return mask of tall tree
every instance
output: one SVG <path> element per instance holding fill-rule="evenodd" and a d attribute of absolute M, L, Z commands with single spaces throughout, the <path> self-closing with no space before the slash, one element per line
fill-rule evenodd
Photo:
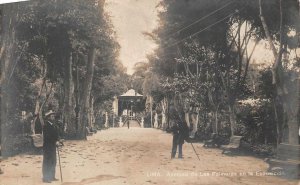
<path fill-rule="evenodd" d="M 4 130 L 3 140 L 8 142 L 7 134 L 21 134 L 16 128 L 20 120 L 19 112 L 24 111 L 34 113 L 34 119 L 31 126 L 33 134 L 39 122 L 43 124 L 43 114 L 48 109 L 53 109 L 60 112 L 68 135 L 72 137 L 85 138 L 85 127 L 87 123 L 88 117 L 83 117 L 83 112 L 90 112 L 89 118 L 93 117 L 94 113 L 99 112 L 93 110 L 100 97 L 96 91 L 103 87 L 104 76 L 114 75 L 118 72 L 123 70 L 123 67 L 117 59 L 119 48 L 108 16 L 104 11 L 104 0 L 97 1 L 91 0 L 84 1 L 80 0 L 70 0 L 66 1 L 60 0 L 29 1 L 23 3 L 3 5 L 3 25 L 1 29 L 1 70 L 2 106 L 1 122 Z M 3 150 L 9 153 L 4 144 Z M 76 116 L 81 118 L 76 120 Z M 102 97 L 105 99 L 110 97 Z"/>
<path fill-rule="evenodd" d="M 10 134 L 5 134 L 10 132 L 10 127 L 16 116 L 10 117 L 15 110 L 13 109 L 15 105 L 13 98 L 15 93 L 10 86 L 11 77 L 14 72 L 15 68 L 20 56 L 17 50 L 18 46 L 16 39 L 16 30 L 17 22 L 19 19 L 19 6 L 16 4 L 10 4 L 1 7 L 2 14 L 1 39 L 1 48 L 0 52 L 1 66 L 1 77 L 0 81 L 1 89 L 1 145 L 2 148 L 1 150 L 3 156 L 7 156 L 10 154 L 8 149 L 9 141 Z"/>
<path fill-rule="evenodd" d="M 289 26 L 286 21 L 287 18 L 283 17 L 288 15 L 286 12 L 289 5 L 280 0 L 278 5 L 279 11 L 278 10 L 280 20 L 278 33 L 279 37 L 279 47 L 277 51 L 274 40 L 272 37 L 264 15 L 263 10 L 262 0 L 259 0 L 259 14 L 265 35 L 269 43 L 271 49 L 273 53 L 274 61 L 272 69 L 272 81 L 273 85 L 275 85 L 277 93 L 277 99 L 283 107 L 283 113 L 287 120 L 286 125 L 287 123 L 288 129 L 286 133 L 288 140 L 284 141 L 292 144 L 299 144 L 298 132 L 299 128 L 299 101 L 294 101 L 299 98 L 300 87 L 299 86 L 299 75 L 292 71 L 287 73 L 284 69 L 283 64 L 283 55 L 288 51 L 287 44 L 287 40 L 288 28 Z M 299 22 L 299 15 L 298 20 Z"/>

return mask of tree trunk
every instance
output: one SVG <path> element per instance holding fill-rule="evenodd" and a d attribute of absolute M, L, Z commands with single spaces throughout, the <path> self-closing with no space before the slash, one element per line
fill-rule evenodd
<path fill-rule="evenodd" d="M 228 106 L 229 110 L 229 116 L 230 122 L 231 132 L 231 136 L 233 136 L 235 131 L 236 124 L 236 120 L 235 107 L 232 105 L 230 105 Z"/>
<path fill-rule="evenodd" d="M 277 108 L 276 102 L 273 98 L 272 102 L 274 111 L 274 119 L 276 123 L 276 142 L 277 146 L 279 145 L 282 139 L 282 127 L 279 121 L 278 111 Z"/>
<path fill-rule="evenodd" d="M 185 115 L 184 121 L 185 119 L 186 122 L 188 127 L 190 128 L 191 127 L 190 120 L 190 116 L 189 112 L 185 112 L 184 116 Z"/>
<path fill-rule="evenodd" d="M 45 106 L 48 101 L 49 98 L 52 93 L 53 87 L 53 83 L 51 83 L 50 88 L 48 93 L 48 89 L 46 84 L 45 88 L 46 86 L 46 96 L 44 102 L 43 101 L 40 107 L 40 109 L 38 115 L 42 128 L 44 126 L 43 111 L 44 106 Z"/>
<path fill-rule="evenodd" d="M 85 129 L 88 123 L 88 117 L 87 119 L 88 109 L 89 97 L 90 97 L 92 86 L 92 82 L 94 71 L 94 64 L 95 60 L 96 50 L 95 48 L 91 48 L 89 51 L 88 55 L 87 68 L 86 78 L 85 78 L 83 90 L 81 99 L 80 104 L 79 118 L 79 122 L 78 124 L 79 128 L 77 132 L 77 138 L 80 139 L 86 139 L 86 129 Z"/>
<path fill-rule="evenodd" d="M 34 113 L 35 117 L 33 121 L 31 126 L 32 132 L 34 135 L 35 133 L 35 128 L 37 120 L 39 120 L 42 127 L 43 125 L 43 117 L 42 112 L 43 104 L 42 99 L 44 88 L 45 90 L 45 99 L 46 97 L 45 103 L 47 100 L 47 81 L 46 77 L 47 73 L 47 63 L 42 63 L 41 70 L 42 75 L 43 73 L 43 77 L 41 78 L 42 82 L 40 88 L 40 90 L 36 99 L 35 111 Z M 52 88 L 53 83 L 52 85 L 51 83 L 51 88 Z M 48 98 L 50 95 L 49 93 L 49 95 Z M 51 90 L 53 89 L 49 89 Z M 51 91 L 50 92 L 51 94 Z M 42 130 L 41 131 L 42 133 Z"/>
<path fill-rule="evenodd" d="M 197 126 L 199 121 L 199 114 L 194 112 L 193 113 L 192 115 L 191 113 L 191 118 L 193 126 L 192 130 L 190 134 L 191 137 L 194 137 L 197 130 Z"/>
<path fill-rule="evenodd" d="M 299 104 L 300 102 L 298 101 L 299 99 L 300 88 L 299 85 L 299 79 L 292 81 L 289 85 L 289 95 L 288 93 L 285 97 L 285 100 L 283 106 L 284 107 L 287 119 L 288 131 L 288 136 L 289 144 L 291 144 L 298 145 L 299 143 Z"/>
<path fill-rule="evenodd" d="M 34 114 L 34 118 L 31 124 L 31 134 L 33 134 L 34 136 L 35 132 L 35 126 L 37 121 L 39 117 L 38 117 L 40 110 L 40 104 L 42 103 L 40 103 L 42 95 L 43 90 L 46 84 L 46 79 L 44 78 L 43 77 L 42 81 L 38 95 L 36 99 L 35 108 Z"/>
<path fill-rule="evenodd" d="M 215 113 L 215 131 L 216 129 L 215 133 L 218 134 L 218 110 L 216 110 Z"/>
<path fill-rule="evenodd" d="M 170 106 L 170 102 L 168 98 L 167 100 L 167 115 L 166 113 L 167 117 L 166 115 L 167 123 L 167 129 L 171 128 L 170 127 L 170 118 L 169 114 Z"/>
<path fill-rule="evenodd" d="M 73 65 L 73 61 L 72 52 L 69 57 L 66 59 L 65 64 L 66 64 L 64 70 L 65 68 L 64 83 L 64 104 L 63 108 L 64 122 L 66 129 L 66 131 L 67 135 L 72 136 L 74 136 L 76 133 L 74 121 L 74 104 L 73 100 L 74 90 L 74 86 L 72 70 Z"/>
<path fill-rule="evenodd" d="M 79 87 L 80 85 L 79 78 L 79 74 L 78 59 L 78 55 L 77 53 L 76 62 L 76 78 L 74 83 L 75 87 L 74 95 L 75 101 L 75 109 L 74 107 L 75 115 L 75 129 L 77 134 L 79 127 L 78 123 L 79 125 L 79 115 L 80 107 L 79 103 L 80 99 Z"/>
<path fill-rule="evenodd" d="M 299 127 L 298 122 L 300 121 L 296 118 L 298 117 L 290 117 L 289 121 L 288 122 L 289 133 L 288 137 L 289 141 L 289 144 L 295 145 L 299 145 L 299 137 L 298 133 Z"/>
<path fill-rule="evenodd" d="M 93 96 L 90 96 L 89 100 L 88 113 L 89 117 L 88 115 L 88 126 L 91 128 L 95 127 L 94 126 L 94 113 L 93 115 L 94 111 L 93 103 L 94 99 Z"/>
<path fill-rule="evenodd" d="M 298 99 L 299 83 L 292 84 L 284 80 L 284 72 L 282 66 L 282 56 L 284 51 L 284 47 L 283 40 L 284 34 L 283 15 L 282 4 L 282 0 L 280 0 L 280 44 L 278 53 L 275 48 L 273 39 L 271 38 L 269 30 L 263 15 L 262 6 L 261 0 L 259 0 L 260 17 L 263 27 L 271 48 L 273 52 L 274 58 L 274 62 L 272 70 L 273 83 L 276 87 L 277 92 L 277 96 L 276 100 L 281 100 L 283 105 L 283 115 L 287 117 L 288 132 L 283 132 L 288 134 L 289 144 L 299 144 L 299 139 L 298 135 L 299 125 L 297 116 L 298 112 L 297 108 L 299 103 L 299 102 L 294 100 Z M 283 135 L 283 138 L 287 137 Z M 296 87 L 298 89 L 293 89 Z"/>
<path fill-rule="evenodd" d="M 11 154 L 9 150 L 9 142 L 10 144 L 9 138 L 10 134 L 9 125 L 14 124 L 14 120 L 12 120 L 11 115 L 15 115 L 17 114 L 15 105 L 12 104 L 15 92 L 10 89 L 9 81 L 11 76 L 13 72 L 13 64 L 15 60 L 15 51 L 17 51 L 17 42 L 15 36 L 15 32 L 16 22 L 18 18 L 18 5 L 14 3 L 3 5 L 2 10 L 2 36 L 1 51 L 0 55 L 1 59 L 1 77 L 0 81 L 1 93 L 1 151 L 3 156 L 10 156 Z"/>
<path fill-rule="evenodd" d="M 167 113 L 168 105 L 168 101 L 166 97 L 163 97 L 165 98 L 161 101 L 162 113 L 162 126 L 163 130 L 166 130 L 167 124 Z"/>

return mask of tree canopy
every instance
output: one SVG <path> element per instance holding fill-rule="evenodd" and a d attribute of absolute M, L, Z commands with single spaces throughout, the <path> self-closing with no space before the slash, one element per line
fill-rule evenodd
<path fill-rule="evenodd" d="M 240 1 L 232 0 L 225 1 L 217 0 L 212 1 L 206 0 L 202 1 L 192 0 L 181 1 L 163 0 L 158 6 L 160 10 L 159 17 L 159 28 L 150 34 L 159 46 L 149 59 L 151 73 L 160 76 L 165 80 L 160 83 L 161 92 L 171 90 L 171 100 L 181 99 L 182 104 L 178 107 L 186 107 L 185 112 L 190 114 L 192 110 L 197 109 L 203 118 L 199 123 L 200 128 L 206 118 L 210 116 L 212 129 L 216 134 L 225 125 L 220 122 L 230 122 L 230 135 L 250 133 L 250 129 L 240 129 L 251 122 L 241 118 L 241 109 L 249 99 L 268 99 L 269 103 L 262 105 L 271 110 L 268 112 L 261 112 L 260 119 L 255 119 L 256 128 L 263 122 L 264 129 L 273 122 L 271 127 L 276 136 L 272 141 L 277 137 L 277 143 L 282 141 L 284 125 L 289 125 L 290 130 L 299 125 L 299 121 L 295 122 L 293 116 L 299 120 L 299 113 L 296 115 L 290 111 L 286 104 L 292 105 L 294 109 L 299 110 L 299 102 L 294 105 L 288 100 L 292 97 L 298 99 L 296 94 L 291 93 L 299 91 L 294 88 L 299 88 L 299 74 L 295 75 L 299 69 L 299 59 L 298 55 L 299 43 L 299 3 L 295 0 L 286 1 L 276 0 L 264 0 L 258 1 L 244 0 Z M 266 44 L 265 50 L 275 53 L 274 58 L 263 59 L 269 63 L 269 68 L 263 69 L 254 63 L 253 55 L 262 44 Z M 262 77 L 269 75 L 268 70 L 272 73 L 273 83 Z M 254 74 L 262 75 L 257 82 L 253 79 Z M 263 119 L 264 115 L 272 113 L 272 119 Z M 156 90 L 150 88 L 149 94 L 155 95 Z M 282 71 L 278 67 L 278 60 L 281 65 Z M 274 52 L 273 46 L 280 49 Z M 286 115 L 289 119 L 283 120 Z M 289 136 L 297 139 L 295 135 Z M 281 54 L 282 58 L 276 57 Z M 264 60 L 260 59 L 261 65 Z"/>
<path fill-rule="evenodd" d="M 38 128 L 43 125 L 43 114 L 50 109 L 58 112 L 59 118 L 64 124 L 65 135 L 68 137 L 85 139 L 85 127 L 94 125 L 95 118 L 101 111 L 109 108 L 102 105 L 111 102 L 115 94 L 122 93 L 126 90 L 126 85 L 122 82 L 129 77 L 125 73 L 125 68 L 118 60 L 120 46 L 116 40 L 115 34 L 109 16 L 104 9 L 104 0 L 95 1 L 91 0 L 84 1 L 78 0 L 42 0 L 40 1 L 32 1 L 14 4 L 6 4 L 1 6 L 2 13 L 1 56 L 1 88 L 6 90 L 1 92 L 2 102 L 2 126 L 2 141 L 7 141 L 2 143 L 3 154 L 8 155 L 12 152 L 9 148 L 10 137 L 15 134 L 25 132 L 29 134 L 34 134 L 42 131 Z M 32 114 L 32 118 L 24 119 L 27 131 L 16 129 L 20 124 L 22 111 Z"/>

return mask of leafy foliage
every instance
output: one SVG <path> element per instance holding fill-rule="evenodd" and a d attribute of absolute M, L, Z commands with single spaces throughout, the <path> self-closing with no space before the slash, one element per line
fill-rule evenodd
<path fill-rule="evenodd" d="M 159 88 L 151 86 L 152 80 L 144 80 L 145 87 L 149 84 L 147 91 L 151 96 L 159 94 L 163 97 L 170 97 L 175 101 L 179 96 L 181 100 L 180 107 L 185 107 L 186 113 L 198 109 L 201 119 L 198 126 L 200 132 L 205 131 L 206 122 L 210 122 L 212 126 L 218 127 L 220 133 L 227 129 L 227 122 L 231 124 L 231 134 L 240 134 L 245 136 L 250 143 L 274 143 L 279 136 L 276 130 L 281 129 L 277 122 L 283 122 L 282 106 L 283 100 L 276 103 L 274 101 L 278 95 L 272 81 L 272 73 L 270 69 L 262 69 L 251 63 L 252 59 L 251 49 L 255 52 L 256 45 L 261 40 L 266 40 L 266 35 L 259 14 L 259 6 L 258 1 L 245 0 L 239 1 L 199 1 L 193 0 L 181 1 L 163 0 L 158 6 L 162 10 L 159 14 L 160 26 L 150 36 L 160 45 L 153 55 L 149 57 L 149 67 L 151 76 L 160 76 Z M 290 87 L 296 87 L 296 83 L 297 57 L 289 58 L 299 42 L 296 37 L 299 33 L 299 13 L 297 1 L 282 1 L 283 15 L 282 23 L 284 32 L 283 37 L 280 31 L 280 16 L 279 1 L 263 0 L 264 15 L 272 37 L 276 42 L 280 41 L 281 36 L 287 46 L 284 62 L 284 77 L 287 91 L 291 92 Z M 257 99 L 265 103 L 244 107 L 239 103 L 253 99 Z M 255 47 L 250 46 L 248 42 L 254 43 Z M 163 98 L 158 98 L 157 103 Z"/>
<path fill-rule="evenodd" d="M 39 1 L 32 1 L 21 3 L 15 7 L 11 14 L 15 19 L 14 23 L 16 43 L 17 48 L 15 52 L 15 58 L 10 58 L 9 64 L 14 68 L 10 71 L 11 79 L 8 86 L 14 93 L 7 97 L 9 107 L 12 111 L 7 115 L 10 125 L 9 133 L 14 134 L 18 134 L 23 131 L 17 128 L 21 118 L 21 111 L 31 112 L 34 116 L 49 109 L 59 111 L 70 110 L 67 112 L 60 112 L 61 117 L 68 121 L 76 122 L 75 112 L 81 108 L 78 102 L 82 98 L 87 71 L 90 50 L 94 48 L 97 50 L 94 64 L 94 75 L 92 78 L 92 87 L 89 100 L 93 100 L 89 106 L 93 114 L 97 114 L 104 104 L 109 104 L 114 95 L 125 92 L 128 77 L 125 73 L 125 69 L 117 59 L 120 47 L 115 38 L 115 34 L 108 15 L 104 12 L 104 0 L 88 0 L 84 1 L 80 0 L 43 0 Z M 7 9 L 11 5 L 4 5 L 0 8 Z M 9 22 L 10 17 L 5 17 L 4 21 Z M 30 129 L 26 128 L 26 132 L 30 135 Z M 7 46 L 7 51 L 13 50 Z M 25 126 L 30 128 L 30 123 Z M 66 119 L 68 113 L 70 118 Z M 32 120 L 27 120 L 28 124 Z M 64 108 L 68 105 L 69 109 Z M 66 94 L 67 90 L 70 94 Z"/>

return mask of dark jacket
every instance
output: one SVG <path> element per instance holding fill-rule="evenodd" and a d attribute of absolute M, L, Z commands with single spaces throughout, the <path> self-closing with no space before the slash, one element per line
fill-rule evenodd
<path fill-rule="evenodd" d="M 56 142 L 57 142 L 59 138 L 58 129 L 54 122 L 52 125 L 48 122 L 50 121 L 46 121 L 44 126 L 43 128 L 44 142 L 43 140 L 44 147 L 56 147 Z"/>
<path fill-rule="evenodd" d="M 171 131 L 173 134 L 173 142 L 176 142 L 178 144 L 183 144 L 185 139 L 186 140 L 187 140 L 189 135 L 189 130 L 187 126 L 187 125 L 182 122 L 178 122 L 178 123 L 174 125 L 171 127 Z"/>

